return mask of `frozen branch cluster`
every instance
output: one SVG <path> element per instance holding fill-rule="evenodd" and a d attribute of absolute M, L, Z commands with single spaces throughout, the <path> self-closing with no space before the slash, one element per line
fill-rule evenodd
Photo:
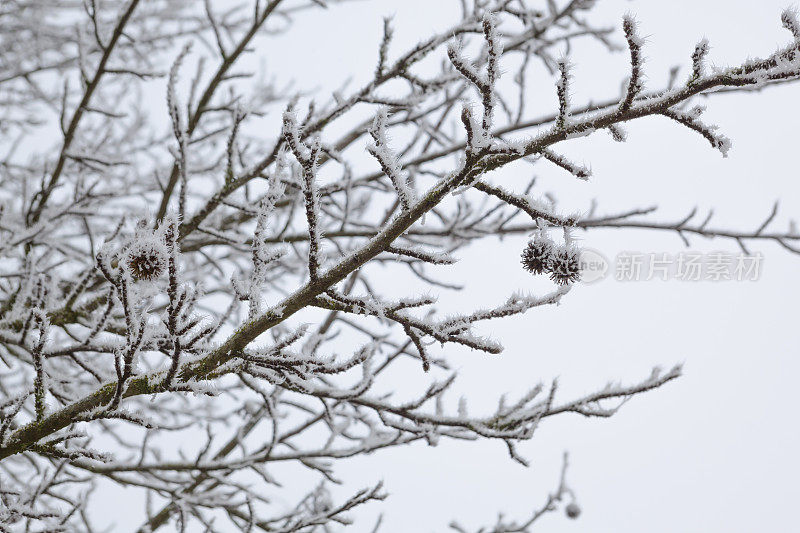
<path fill-rule="evenodd" d="M 580 1 L 462 0 L 462 19 L 404 51 L 393 46 L 393 23 L 386 19 L 374 69 L 356 75 L 361 84 L 312 100 L 285 80 L 268 82 L 242 73 L 236 62 L 310 10 L 335 9 L 346 0 L 248 0 L 240 2 L 6 0 L 0 7 L 0 328 L 0 531 L 94 531 L 93 488 L 109 481 L 147 494 L 139 530 L 315 532 L 352 522 L 351 509 L 387 497 L 380 483 L 342 498 L 332 496 L 337 460 L 412 443 L 488 439 L 502 443 L 512 459 L 526 464 L 517 449 L 548 418 L 565 413 L 609 417 L 628 399 L 678 378 L 681 369 L 657 370 L 636 384 L 612 383 L 580 398 L 563 398 L 556 383 L 535 383 L 515 400 L 469 412 L 466 399 L 456 400 L 447 353 L 458 346 L 497 355 L 503 347 L 487 336 L 485 323 L 560 303 L 580 277 L 573 232 L 605 227 L 636 227 L 736 240 L 741 245 L 768 239 L 800 254 L 800 232 L 770 230 L 778 208 L 755 232 L 715 229 L 691 216 L 673 224 L 650 221 L 651 210 L 634 209 L 617 215 L 564 215 L 553 198 L 534 190 L 535 182 L 515 183 L 490 172 L 511 165 L 555 165 L 568 176 L 587 181 L 592 171 L 561 154 L 558 146 L 601 130 L 624 142 L 624 123 L 648 116 L 666 116 L 726 154 L 732 143 L 704 119 L 694 97 L 796 80 L 800 74 L 800 24 L 790 10 L 780 19 L 792 38 L 786 48 L 731 68 L 708 68 L 709 42 L 702 40 L 686 63 L 687 81 L 660 88 L 646 86 L 644 40 L 632 16 L 621 23 L 631 68 L 621 94 L 582 107 L 569 93 L 574 71 L 565 52 L 579 38 L 614 51 L 614 31 L 591 24 L 594 2 Z M 530 272 L 550 275 L 552 291 L 499 297 L 497 306 L 442 317 L 431 292 L 459 288 L 446 272 L 460 249 L 480 239 L 518 233 L 532 236 L 522 262 Z M 501 520 L 487 531 L 527 531 L 542 514 L 562 507 L 574 519 L 580 511 L 563 474 L 556 491 L 528 520 Z M 528 71 L 538 62 L 552 73 L 553 114 L 539 118 L 527 115 Z M 293 489 L 311 479 L 303 495 L 288 507 L 276 466 L 294 466 Z M 425 294 L 396 295 L 400 282 L 385 285 L 380 266 L 397 279 L 425 286 Z M 423 387 L 397 388 L 396 376 L 410 367 Z M 140 104 L 154 83 L 165 97 L 157 110 Z"/>

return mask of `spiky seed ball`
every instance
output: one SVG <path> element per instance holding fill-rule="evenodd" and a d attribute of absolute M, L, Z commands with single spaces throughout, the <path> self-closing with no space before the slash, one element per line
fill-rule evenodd
<path fill-rule="evenodd" d="M 168 258 L 168 251 L 165 243 L 160 239 L 154 236 L 139 236 L 131 245 L 128 249 L 125 255 L 125 264 L 131 275 L 136 280 L 151 281 L 156 279 L 162 275 L 167 268 Z"/>
<path fill-rule="evenodd" d="M 568 518 L 573 519 L 577 519 L 581 512 L 580 508 L 576 503 L 572 502 L 565 507 L 565 513 Z"/>
<path fill-rule="evenodd" d="M 580 254 L 579 250 L 573 247 L 565 246 L 556 248 L 551 254 L 546 268 L 550 273 L 550 279 L 556 283 L 562 285 L 573 283 L 580 280 L 581 275 L 580 268 Z"/>
<path fill-rule="evenodd" d="M 541 274 L 548 270 L 548 265 L 554 246 L 553 242 L 549 238 L 538 236 L 528 243 L 521 256 L 521 263 L 526 270 L 534 274 Z"/>

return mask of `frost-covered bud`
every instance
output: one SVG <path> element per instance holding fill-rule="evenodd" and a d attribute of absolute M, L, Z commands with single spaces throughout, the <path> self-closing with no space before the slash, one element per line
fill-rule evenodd
<path fill-rule="evenodd" d="M 547 265 L 547 269 L 550 273 L 550 279 L 556 283 L 562 285 L 573 283 L 580 280 L 581 275 L 580 268 L 580 253 L 577 248 L 570 246 L 562 246 L 554 250 Z"/>
<path fill-rule="evenodd" d="M 124 258 L 124 263 L 131 275 L 136 280 L 151 281 L 156 279 L 162 275 L 167 267 L 169 253 L 165 242 L 161 239 L 154 235 L 138 235 L 126 252 Z"/>
<path fill-rule="evenodd" d="M 574 502 L 570 502 L 565 508 L 565 513 L 568 518 L 573 519 L 577 519 L 581 512 L 580 507 Z"/>
<path fill-rule="evenodd" d="M 554 244 L 549 238 L 539 235 L 536 238 L 528 243 L 521 256 L 521 263 L 526 270 L 534 274 L 541 274 L 547 270 L 550 259 L 554 249 Z"/>

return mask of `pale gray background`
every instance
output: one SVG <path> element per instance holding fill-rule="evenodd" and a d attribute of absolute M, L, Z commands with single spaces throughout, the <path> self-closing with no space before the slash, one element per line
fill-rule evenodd
<path fill-rule="evenodd" d="M 483 328 L 508 347 L 500 357 L 449 349 L 448 356 L 460 370 L 459 390 L 467 391 L 477 411 L 503 393 L 520 394 L 538 381 L 560 376 L 562 400 L 598 388 L 609 380 L 633 381 L 645 377 L 653 366 L 685 362 L 685 376 L 662 389 L 634 399 L 611 420 L 591 420 L 569 415 L 545 422 L 534 440 L 519 448 L 533 463 L 528 470 L 509 460 L 501 443 L 444 442 L 435 448 L 419 445 L 348 461 L 338 474 L 347 482 L 340 495 L 383 479 L 391 496 L 383 505 L 366 507 L 352 531 L 368 531 L 378 511 L 384 512 L 384 533 L 443 531 L 452 517 L 474 528 L 494 520 L 498 510 L 521 519 L 556 486 L 562 450 L 568 449 L 573 457 L 569 477 L 584 513 L 574 523 L 559 513 L 542 520 L 537 532 L 796 532 L 800 437 L 797 421 L 799 258 L 772 244 L 750 246 L 766 255 L 759 282 L 606 282 L 576 286 L 560 307 L 540 310 Z M 717 209 L 714 225 L 750 230 L 758 226 L 779 197 L 783 212 L 776 223 L 785 228 L 789 215 L 800 215 L 798 160 L 799 85 L 789 85 L 753 94 L 719 95 L 708 101 L 708 119 L 734 140 L 729 159 L 724 159 L 699 136 L 664 119 L 649 118 L 628 126 L 629 142 L 616 145 L 605 133 L 567 143 L 558 149 L 592 166 L 595 175 L 589 183 L 575 183 L 561 172 L 541 168 L 540 191 L 557 190 L 565 210 L 585 209 L 593 196 L 607 212 L 657 203 L 662 206 L 661 220 L 677 220 L 694 206 Z M 290 34 L 263 40 L 249 66 L 263 65 L 278 78 L 296 77 L 298 87 L 317 88 L 324 96 L 350 73 L 368 74 L 374 66 L 383 15 L 395 14 L 395 52 L 452 23 L 457 15 L 457 0 L 385 0 L 358 2 L 301 16 Z M 679 0 L 670 2 L 601 0 L 599 19 L 618 27 L 626 10 L 636 14 L 646 37 L 647 75 L 653 86 L 662 86 L 671 65 L 687 66 L 695 43 L 704 35 L 711 39 L 713 63 L 724 65 L 763 55 L 788 42 L 790 34 L 780 27 L 780 11 L 788 5 L 782 0 Z M 441 293 L 440 310 L 496 304 L 515 289 L 544 291 L 549 286 L 520 270 L 517 259 L 525 237 L 486 242 L 461 254 L 453 279 L 469 284 L 464 293 Z M 627 70 L 627 53 L 612 55 L 585 44 L 574 47 L 576 103 L 614 96 Z M 612 257 L 622 250 L 676 253 L 684 249 L 677 235 L 635 230 L 610 230 L 579 234 L 585 245 Z M 139 524 L 140 501 L 111 488 L 106 522 Z M 552 78 L 531 76 L 530 117 L 553 110 L 556 104 Z M 692 240 L 692 251 L 739 250 L 733 242 Z M 419 388 L 424 377 L 415 373 L 420 383 L 397 383 L 397 388 Z M 152 104 L 162 109 L 163 96 Z"/>

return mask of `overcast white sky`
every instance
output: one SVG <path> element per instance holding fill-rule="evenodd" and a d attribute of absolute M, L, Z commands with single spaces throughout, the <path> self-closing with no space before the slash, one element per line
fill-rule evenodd
<path fill-rule="evenodd" d="M 569 479 L 584 512 L 578 521 L 569 521 L 561 513 L 543 519 L 536 531 L 618 533 L 792 531 L 797 521 L 800 434 L 796 406 L 797 377 L 800 373 L 797 302 L 800 295 L 799 259 L 774 244 L 750 246 L 766 255 L 758 282 L 605 281 L 575 287 L 558 308 L 546 308 L 492 325 L 483 331 L 505 342 L 506 352 L 497 357 L 449 349 L 448 356 L 460 370 L 459 389 L 468 392 L 476 409 L 504 393 L 521 394 L 535 383 L 559 377 L 563 400 L 596 389 L 610 380 L 634 381 L 648 375 L 652 366 L 685 363 L 685 376 L 660 390 L 635 398 L 609 421 L 567 415 L 544 422 L 534 440 L 519 447 L 533 465 L 526 469 L 509 460 L 502 443 L 442 442 L 436 449 L 421 445 L 350 460 L 339 471 L 348 491 L 383 479 L 391 498 L 356 515 L 365 519 L 348 530 L 368 532 L 378 511 L 384 512 L 384 533 L 445 531 L 451 518 L 474 528 L 494 521 L 497 510 L 521 519 L 555 488 L 563 449 L 571 452 Z M 594 168 L 592 182 L 564 184 L 563 176 L 542 169 L 541 189 L 557 191 L 565 209 L 585 209 L 593 197 L 605 211 L 660 204 L 662 220 L 676 220 L 695 206 L 717 212 L 711 225 L 749 230 L 758 227 L 778 198 L 783 212 L 775 224 L 786 226 L 789 215 L 800 216 L 800 176 L 798 170 L 799 85 L 789 85 L 753 94 L 720 95 L 709 100 L 708 118 L 734 141 L 730 157 L 725 160 L 700 137 L 664 119 L 648 119 L 629 126 L 629 142 L 615 145 L 606 135 L 571 141 L 560 150 Z M 325 93 L 341 83 L 349 72 L 371 72 L 384 15 L 395 14 L 396 51 L 450 24 L 457 15 L 458 0 L 367 0 L 300 17 L 292 33 L 262 42 L 250 64 L 265 63 L 273 75 Z M 722 66 L 769 53 L 791 37 L 779 24 L 783 0 L 674 0 L 669 2 L 600 0 L 599 19 L 618 27 L 625 11 L 634 12 L 646 37 L 647 74 L 654 86 L 662 85 L 672 64 L 687 65 L 695 43 L 705 35 L 712 44 L 711 60 Z M 517 261 L 525 237 L 485 243 L 462 253 L 452 279 L 468 284 L 465 292 L 440 294 L 441 310 L 500 302 L 514 290 L 544 290 L 549 286 L 523 272 Z M 578 45 L 574 50 L 576 102 L 613 97 L 627 69 L 627 56 Z M 579 235 L 584 245 L 611 257 L 622 251 L 679 253 L 685 249 L 676 234 L 606 229 Z M 552 78 L 532 79 L 530 115 L 552 111 L 555 105 Z M 692 239 L 691 251 L 737 250 L 734 243 Z M 127 511 L 116 506 L 114 515 L 118 519 Z"/>

